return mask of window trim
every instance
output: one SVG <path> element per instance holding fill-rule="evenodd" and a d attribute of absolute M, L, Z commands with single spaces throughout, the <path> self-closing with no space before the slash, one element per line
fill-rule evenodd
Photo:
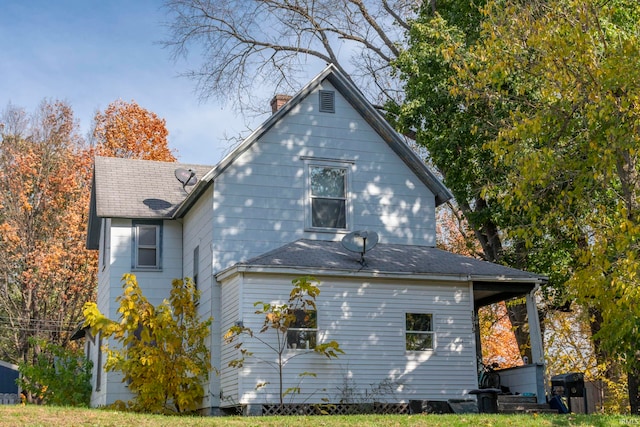
<path fill-rule="evenodd" d="M 163 221 L 143 220 L 132 221 L 132 270 L 137 271 L 157 271 L 162 270 L 162 257 L 163 225 Z M 138 242 L 139 240 L 139 227 L 154 227 L 156 231 L 156 246 L 140 246 Z M 156 264 L 152 266 L 146 265 L 139 265 L 139 248 L 145 249 L 146 248 L 156 248 Z"/>
<path fill-rule="evenodd" d="M 319 338 L 318 317 L 318 310 L 309 310 L 295 309 L 294 312 L 309 313 L 314 313 L 315 327 L 306 328 L 296 327 L 289 327 L 287 330 L 287 348 L 290 350 L 313 350 L 318 343 Z M 297 347 L 297 343 L 290 342 L 289 337 L 291 333 L 299 333 L 301 332 L 309 332 L 310 336 L 314 334 L 315 338 L 313 342 L 309 342 L 313 340 L 307 340 L 308 342 L 306 347 Z"/>
<path fill-rule="evenodd" d="M 306 186 L 305 209 L 305 225 L 307 230 L 318 232 L 348 232 L 352 223 L 351 218 L 351 180 L 350 176 L 353 162 L 347 161 L 316 159 L 305 159 Z M 342 169 L 345 171 L 344 178 L 344 198 L 316 197 L 312 195 L 312 174 L 311 172 L 313 168 L 319 168 Z M 317 198 L 322 199 L 337 199 L 344 200 L 345 206 L 345 228 L 323 227 L 313 225 L 313 200 Z"/>
<path fill-rule="evenodd" d="M 403 326 L 404 324 L 404 347 L 406 352 L 434 352 L 437 347 L 437 335 L 435 329 L 435 315 L 431 312 L 422 312 L 416 311 L 408 312 L 408 311 L 404 313 Z M 426 315 L 430 316 L 431 330 L 425 330 L 407 329 L 407 315 Z M 408 343 L 407 338 L 409 334 L 420 335 L 431 335 L 431 348 L 419 349 L 408 349 Z"/>

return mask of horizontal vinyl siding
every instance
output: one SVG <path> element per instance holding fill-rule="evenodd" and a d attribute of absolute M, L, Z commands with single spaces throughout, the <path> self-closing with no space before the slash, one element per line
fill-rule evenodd
<path fill-rule="evenodd" d="M 101 386 L 99 390 L 96 390 L 97 373 L 98 369 L 102 369 L 102 366 L 98 366 L 98 354 L 101 350 L 98 347 L 98 339 L 94 337 L 94 341 L 89 343 L 91 350 L 90 356 L 93 363 L 91 384 L 92 384 L 91 407 L 104 406 L 107 404 L 107 397 L 106 393 L 107 389 L 105 382 L 106 375 L 103 371 L 101 374 Z M 111 306 L 116 304 L 115 301 L 111 301 L 109 298 L 111 294 L 110 289 L 111 261 L 112 251 L 109 247 L 109 258 L 103 268 L 98 271 L 97 303 L 98 309 L 103 313 L 110 313 Z M 111 221 L 108 219 L 102 219 L 104 227 L 101 227 L 100 244 L 100 248 L 104 250 L 105 233 L 111 233 Z M 105 357 L 102 357 L 103 364 Z M 109 245 L 112 247 L 113 243 Z"/>
<path fill-rule="evenodd" d="M 162 270 L 132 270 L 131 266 L 132 236 L 132 220 L 112 219 L 112 233 L 111 237 L 112 251 L 112 264 L 109 277 L 111 293 L 110 298 L 113 302 L 117 296 L 122 295 L 122 276 L 126 273 L 132 273 L 136 276 L 138 283 L 144 294 L 152 304 L 157 305 L 170 295 L 171 283 L 173 279 L 182 277 L 182 225 L 176 221 L 163 221 L 161 259 Z M 117 316 L 117 307 L 112 306 L 110 312 L 111 319 Z"/>
<path fill-rule="evenodd" d="M 336 340 L 346 353 L 334 361 L 313 353 L 296 357 L 287 363 L 285 388 L 298 386 L 299 380 L 296 375 L 301 372 L 314 372 L 318 378 L 305 378 L 300 385 L 301 393 L 295 400 L 310 402 L 321 402 L 323 398 L 335 402 L 349 398 L 340 393 L 347 381 L 360 392 L 372 393 L 375 386 L 388 381 L 395 387 L 392 395 L 379 396 L 380 401 L 407 401 L 411 399 L 435 399 L 462 398 L 475 384 L 474 343 L 473 339 L 468 284 L 451 284 L 375 281 L 361 283 L 331 278 L 321 280 L 321 293 L 317 300 L 320 342 Z M 247 361 L 242 373 L 241 403 L 277 402 L 278 388 L 277 370 L 258 360 L 275 360 L 276 354 L 255 340 L 245 340 L 245 344 L 255 355 Z M 264 318 L 253 314 L 255 301 L 279 303 L 285 302 L 291 289 L 291 277 L 271 277 L 260 279 L 256 276 L 244 276 L 242 306 L 245 313 L 244 324 L 256 331 L 260 329 Z M 434 352 L 405 352 L 404 324 L 406 312 L 433 313 L 437 347 Z M 258 382 L 269 382 L 267 389 L 257 392 L 253 389 Z M 261 338 L 269 337 L 266 332 Z M 289 355 L 297 354 L 290 350 Z"/>
<path fill-rule="evenodd" d="M 423 245 L 435 245 L 435 205 L 434 196 L 382 139 L 340 94 L 336 91 L 336 114 L 317 112 L 318 93 L 313 92 L 270 129 L 215 180 L 214 209 L 214 272 L 301 238 L 339 240 L 345 231 L 316 231 L 307 229 L 308 204 L 306 179 L 307 162 L 314 163 L 316 159 L 332 159 L 346 161 L 342 165 L 349 167 L 349 231 L 367 228 L 379 233 L 381 242 Z M 326 81 L 319 89 L 333 90 Z"/>
<path fill-rule="evenodd" d="M 291 178 L 297 168 L 260 163 L 261 156 L 256 156 L 249 167 L 234 165 L 215 181 L 214 220 L 214 269 L 220 269 L 263 253 L 290 241 L 299 238 L 304 226 L 304 208 L 300 205 L 304 188 L 302 179 L 297 182 Z"/>
<path fill-rule="evenodd" d="M 232 406 L 239 402 L 238 389 L 239 391 L 238 376 L 238 369 L 229 367 L 229 362 L 239 357 L 239 352 L 234 348 L 235 344 L 226 344 L 221 340 L 221 363 L 219 367 L 220 371 L 220 387 L 222 398 L 221 406 Z M 233 278 L 221 286 L 221 298 L 222 302 L 221 319 L 222 336 L 238 321 L 242 319 L 239 310 L 239 294 L 242 284 L 242 276 L 238 275 Z"/>
<path fill-rule="evenodd" d="M 198 313 L 201 319 L 214 318 L 210 331 L 210 335 L 207 344 L 211 354 L 211 363 L 214 368 L 218 368 L 220 357 L 220 338 L 219 329 L 220 317 L 218 313 L 220 303 L 219 299 L 214 297 L 216 288 L 213 282 L 211 263 L 212 258 L 211 243 L 213 230 L 212 211 L 212 197 L 213 191 L 211 187 L 202 195 L 201 195 L 185 216 L 183 228 L 183 276 L 194 278 L 194 267 L 193 263 L 194 249 L 198 246 L 199 256 L 199 266 L 197 287 L 200 292 L 200 299 L 198 307 Z M 205 385 L 205 396 L 202 403 L 203 407 L 215 407 L 219 405 L 218 399 L 219 379 L 213 371 L 209 376 L 209 384 Z"/>
<path fill-rule="evenodd" d="M 183 254 L 184 272 L 185 276 L 193 278 L 193 251 L 197 245 L 199 248 L 199 265 L 198 288 L 201 292 L 200 307 L 200 314 L 206 316 L 211 316 L 211 297 L 212 275 L 211 262 L 212 258 L 211 245 L 213 231 L 212 208 L 212 188 L 210 187 L 205 194 L 200 197 L 184 218 L 183 235 L 184 233 L 184 250 Z"/>

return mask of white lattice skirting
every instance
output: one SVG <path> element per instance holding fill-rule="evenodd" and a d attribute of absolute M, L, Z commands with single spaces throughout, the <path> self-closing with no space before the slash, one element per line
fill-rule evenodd
<path fill-rule="evenodd" d="M 14 393 L 0 393 L 0 405 L 4 405 L 19 404 L 21 401 L 19 395 Z"/>

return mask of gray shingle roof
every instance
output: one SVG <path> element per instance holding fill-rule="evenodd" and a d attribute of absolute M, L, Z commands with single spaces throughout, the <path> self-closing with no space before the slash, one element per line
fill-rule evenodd
<path fill-rule="evenodd" d="M 184 164 L 178 163 L 104 157 L 96 157 L 94 182 L 96 199 L 96 213 L 98 217 L 125 218 L 140 219 L 144 218 L 155 219 L 170 218 L 177 207 L 189 195 L 183 189 L 181 184 L 176 178 L 174 174 L 176 168 L 193 169 L 196 173 L 196 177 L 201 178 L 214 167 L 210 166 Z"/>
<path fill-rule="evenodd" d="M 346 250 L 340 242 L 301 239 L 236 265 L 250 267 L 275 267 L 308 268 L 326 270 L 338 270 L 351 271 L 358 270 L 381 273 L 459 276 L 476 280 L 498 280 L 527 281 L 544 280 L 543 276 L 452 253 L 432 247 L 380 243 L 365 254 L 366 265 L 361 267 L 359 254 Z"/>

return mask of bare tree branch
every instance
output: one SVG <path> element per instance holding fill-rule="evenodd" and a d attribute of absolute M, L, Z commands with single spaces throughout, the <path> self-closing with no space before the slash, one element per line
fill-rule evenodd
<path fill-rule="evenodd" d="M 200 65 L 184 74 L 197 81 L 197 91 L 202 99 L 216 97 L 224 101 L 231 101 L 241 109 L 255 107 L 256 96 L 269 97 L 278 92 L 292 92 L 298 90 L 308 78 L 326 64 L 332 64 L 358 83 L 370 99 L 383 102 L 391 96 L 397 97 L 397 83 L 391 75 L 390 64 L 399 54 L 408 25 L 408 20 L 416 14 L 422 0 L 404 0 L 373 2 L 357 0 L 167 0 L 166 5 L 170 19 L 171 38 L 162 43 L 170 49 L 175 57 L 187 56 L 200 61 Z"/>

